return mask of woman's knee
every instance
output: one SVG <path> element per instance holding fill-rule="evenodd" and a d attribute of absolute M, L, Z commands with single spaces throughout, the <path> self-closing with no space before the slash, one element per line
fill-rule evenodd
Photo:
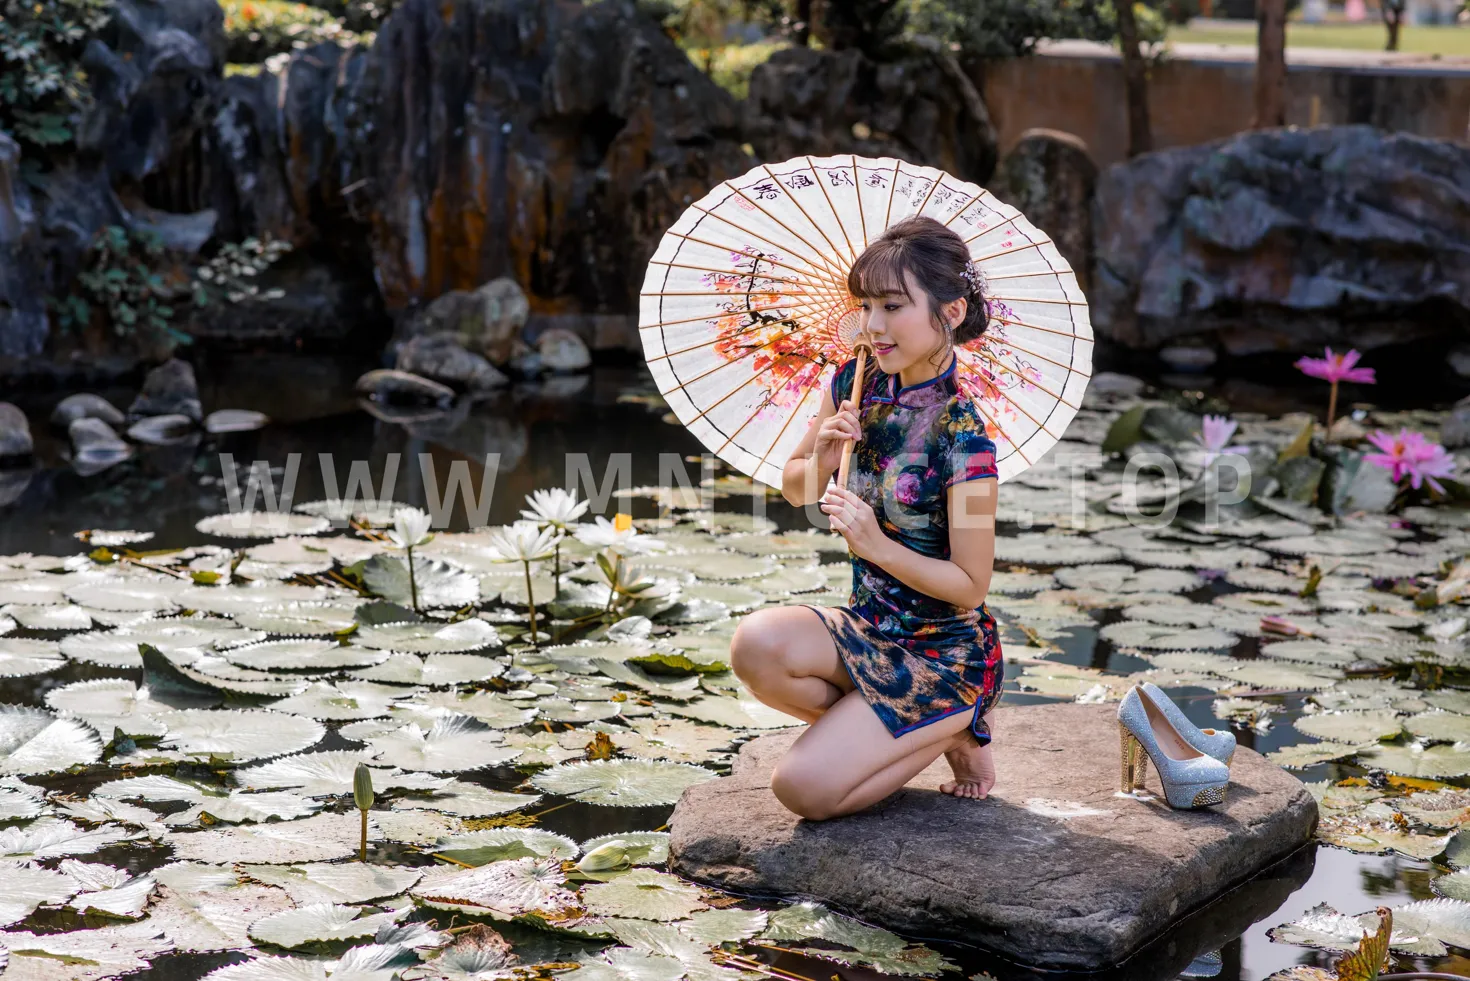
<path fill-rule="evenodd" d="M 731 670 L 749 686 L 768 676 L 774 670 L 783 670 L 782 657 L 784 646 L 779 625 L 773 618 L 774 610 L 762 610 L 751 613 L 740 622 L 731 638 L 730 651 Z"/>
<path fill-rule="evenodd" d="M 773 793 L 786 808 L 806 819 L 819 821 L 838 816 L 841 796 L 831 785 L 824 782 L 820 773 L 799 760 L 792 760 L 789 755 L 778 763 L 773 771 L 770 784 Z"/>

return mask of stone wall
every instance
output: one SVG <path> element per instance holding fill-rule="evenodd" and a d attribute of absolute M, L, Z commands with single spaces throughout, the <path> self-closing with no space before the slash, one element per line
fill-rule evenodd
<path fill-rule="evenodd" d="M 1289 52 L 1288 123 L 1297 125 L 1362 123 L 1436 139 L 1466 141 L 1470 114 L 1470 59 L 1441 59 L 1381 53 L 1293 49 Z M 1099 168 L 1126 158 L 1127 121 L 1120 59 L 1110 47 L 1086 42 L 1062 42 L 1044 45 L 1037 56 L 994 63 L 986 69 L 982 92 L 999 136 L 1001 152 L 1006 154 L 1029 128 L 1047 128 L 1073 134 L 1084 141 Z M 1216 45 L 1176 45 L 1170 58 L 1152 69 L 1149 86 L 1150 118 L 1156 149 L 1203 144 L 1250 129 L 1253 108 L 1254 55 L 1251 49 Z"/>

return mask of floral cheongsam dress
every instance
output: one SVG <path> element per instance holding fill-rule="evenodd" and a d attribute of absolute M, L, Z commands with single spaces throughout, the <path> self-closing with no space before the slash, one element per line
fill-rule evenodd
<path fill-rule="evenodd" d="M 991 740 L 984 716 L 999 699 L 1003 678 L 1002 652 L 996 622 L 984 604 L 970 609 L 919 592 L 863 558 L 851 554 L 853 577 L 849 602 L 838 608 L 807 605 L 825 622 L 852 681 L 894 737 L 962 711 L 974 712 L 970 728 L 982 746 Z M 947 487 L 965 480 L 998 477 L 994 445 L 974 404 L 956 385 L 954 357 L 937 378 L 904 388 L 869 359 L 858 415 L 864 437 L 853 444 L 848 487 L 872 508 L 883 533 L 925 556 L 950 558 Z M 851 395 L 856 359 L 846 362 L 833 378 L 832 395 L 835 406 Z"/>

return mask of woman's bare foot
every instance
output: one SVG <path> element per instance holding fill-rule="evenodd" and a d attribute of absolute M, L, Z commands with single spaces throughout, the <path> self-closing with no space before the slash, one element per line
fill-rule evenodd
<path fill-rule="evenodd" d="M 952 769 L 955 779 L 940 786 L 942 792 L 956 796 L 984 800 L 993 787 L 996 779 L 991 745 L 981 747 L 973 735 L 966 730 L 959 745 L 944 754 Z"/>

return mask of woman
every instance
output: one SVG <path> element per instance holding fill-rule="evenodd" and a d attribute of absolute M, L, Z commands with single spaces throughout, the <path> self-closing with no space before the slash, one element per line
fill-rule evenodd
<path fill-rule="evenodd" d="M 821 509 L 848 543 L 854 582 L 848 605 L 834 608 L 797 605 L 757 611 L 742 621 L 731 641 L 731 667 L 759 700 L 810 723 L 775 769 L 770 786 L 786 808 L 816 821 L 853 812 L 883 799 L 944 754 L 955 776 L 940 789 L 958 797 L 985 798 L 995 781 L 987 714 L 999 697 L 1004 671 L 995 621 L 984 605 L 993 566 L 996 483 L 995 454 L 979 411 L 955 383 L 955 347 L 978 338 L 988 326 L 983 286 L 960 236 L 931 218 L 913 217 L 894 224 L 857 259 L 848 276 L 848 290 L 862 303 L 864 330 L 875 346 L 858 407 L 850 399 L 856 359 L 840 367 L 821 409 L 784 468 L 783 497 L 796 507 L 810 504 L 839 468 L 844 441 L 854 440 L 848 490 L 832 486 L 820 495 Z"/>

